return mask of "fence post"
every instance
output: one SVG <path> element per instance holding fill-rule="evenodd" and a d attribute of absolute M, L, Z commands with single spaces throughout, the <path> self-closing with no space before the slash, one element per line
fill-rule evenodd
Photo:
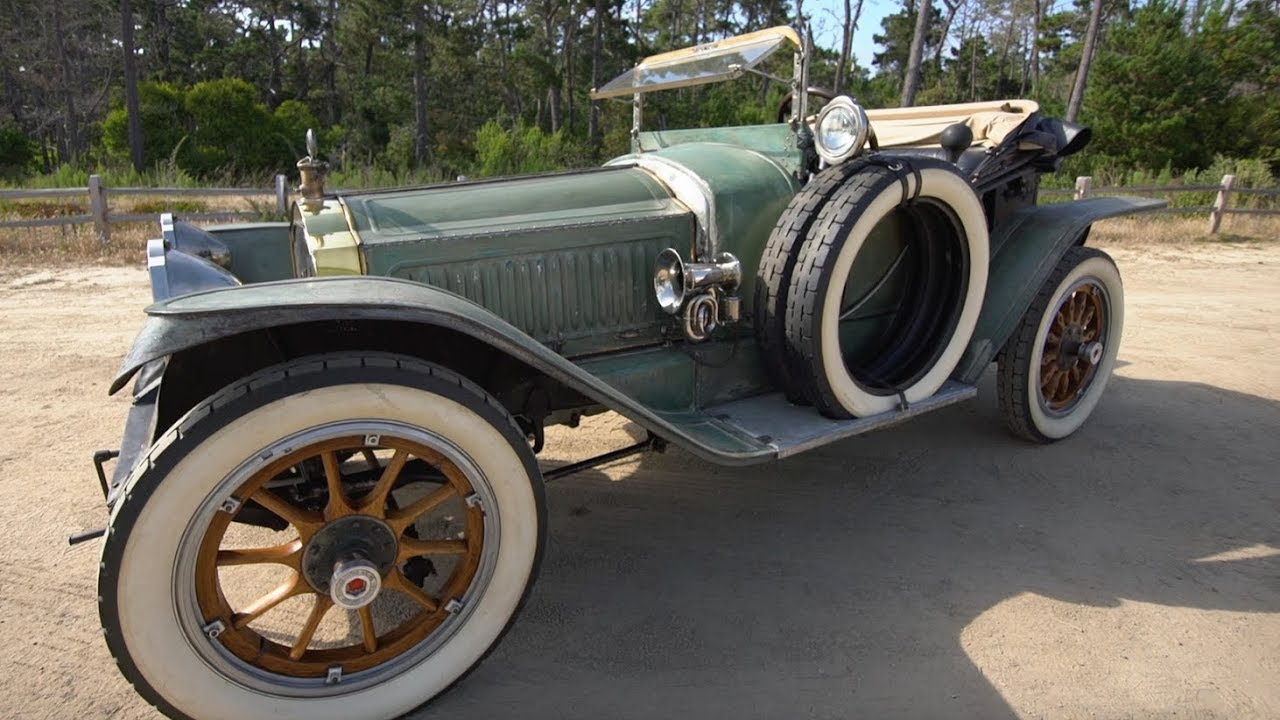
<path fill-rule="evenodd" d="M 90 203 L 90 208 L 99 244 L 106 245 L 110 243 L 110 227 L 108 219 L 108 210 L 105 190 L 100 175 L 94 174 L 88 178 L 88 191 Z"/>
<path fill-rule="evenodd" d="M 1092 176 L 1081 176 L 1076 178 L 1074 200 L 1082 200 L 1090 197 L 1092 185 Z"/>
<path fill-rule="evenodd" d="M 275 189 L 277 206 L 278 212 L 282 215 L 288 214 L 289 195 L 286 175 L 278 174 L 275 177 Z"/>
<path fill-rule="evenodd" d="M 1224 176 L 1210 215 L 1208 233 L 1215 234 L 1219 231 L 1222 220 L 1229 207 L 1229 199 L 1235 183 L 1235 176 L 1229 174 Z"/>

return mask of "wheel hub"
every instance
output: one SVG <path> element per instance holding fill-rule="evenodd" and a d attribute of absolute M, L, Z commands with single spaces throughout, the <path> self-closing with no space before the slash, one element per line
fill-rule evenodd
<path fill-rule="evenodd" d="M 319 529 L 307 544 L 302 557 L 302 569 L 307 582 L 318 592 L 330 595 L 337 605 L 350 609 L 357 609 L 366 605 L 374 599 L 381 587 L 381 578 L 394 567 L 398 551 L 397 537 L 390 527 L 379 519 L 363 515 L 353 515 L 329 522 Z"/>
<path fill-rule="evenodd" d="M 1078 353 L 1079 357 L 1090 365 L 1098 365 L 1101 361 L 1103 356 L 1104 350 L 1103 343 L 1094 341 L 1081 344 Z"/>

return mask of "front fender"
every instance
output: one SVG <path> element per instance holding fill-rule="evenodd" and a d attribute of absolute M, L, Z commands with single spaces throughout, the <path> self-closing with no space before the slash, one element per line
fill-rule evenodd
<path fill-rule="evenodd" d="M 619 413 L 655 433 L 707 459 L 731 463 L 757 462 L 770 456 L 765 447 L 749 440 L 713 432 L 700 421 L 645 405 L 548 348 L 492 312 L 460 296 L 432 286 L 384 277 L 346 276 L 264 283 L 195 293 L 154 304 L 147 309 L 148 320 L 111 385 L 110 393 L 118 392 L 145 364 L 227 337 L 257 330 L 317 321 L 393 320 L 452 330 L 470 336 L 522 362 L 593 401 Z"/>
<path fill-rule="evenodd" d="M 983 307 L 972 340 L 952 377 L 964 383 L 974 384 L 1010 336 L 1043 284 L 1066 251 L 1082 241 L 1091 224 L 1101 219 L 1161 209 L 1167 204 L 1164 200 L 1127 197 L 1107 197 L 1032 207 L 1013 213 L 1002 226 L 994 229 L 991 238 L 992 257 Z"/>

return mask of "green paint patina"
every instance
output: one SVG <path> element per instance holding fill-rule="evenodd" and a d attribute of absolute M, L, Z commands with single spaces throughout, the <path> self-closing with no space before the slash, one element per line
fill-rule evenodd
<path fill-rule="evenodd" d="M 632 166 L 635 158 L 627 155 L 604 168 L 587 171 L 341 196 L 345 215 L 328 206 L 307 221 L 307 229 L 343 216 L 350 221 L 349 236 L 358 238 L 363 267 L 368 274 L 400 278 L 444 288 L 489 309 L 540 342 L 569 357 L 641 347 L 681 336 L 675 320 L 660 311 L 652 294 L 653 262 L 662 249 L 674 246 L 688 259 L 693 255 L 697 223 L 685 198 L 645 168 Z M 705 197 L 711 197 L 716 231 L 715 250 L 733 252 L 742 262 L 745 274 L 741 297 L 751 298 L 755 269 L 774 223 L 796 190 L 796 182 L 785 168 L 765 154 L 722 143 L 682 142 L 654 153 L 698 179 Z M 777 127 L 760 134 L 782 146 Z M 340 229 L 328 229 L 331 237 L 342 234 Z"/>
<path fill-rule="evenodd" d="M 772 229 L 799 187 L 798 181 L 779 163 L 752 149 L 716 142 L 685 142 L 643 155 L 626 155 L 611 162 L 623 165 L 653 155 L 692 173 L 712 199 L 714 235 L 712 247 L 702 248 L 706 255 L 725 250 L 732 253 L 742 262 L 744 280 L 739 294 L 748 300 L 753 297 L 756 270 Z"/>
<path fill-rule="evenodd" d="M 452 291 L 492 311 L 535 339 L 570 357 L 660 342 L 667 320 L 655 303 L 651 289 L 653 260 L 665 246 L 688 246 L 694 228 L 691 214 L 652 175 L 638 168 L 622 167 L 509 180 L 458 184 L 344 198 L 363 244 L 362 250 L 369 273 L 420 282 Z"/>
<path fill-rule="evenodd" d="M 293 267 L 289 245 L 290 223 L 286 222 L 268 223 L 247 223 L 207 226 L 202 228 L 225 243 L 230 251 L 232 260 L 230 272 L 245 284 L 287 279 L 292 277 Z"/>
<path fill-rule="evenodd" d="M 1067 249 L 1080 242 L 1092 223 L 1105 218 L 1156 210 L 1165 206 L 1166 201 L 1129 197 L 1108 197 L 1060 204 L 1031 207 L 1016 213 L 991 236 L 992 257 L 983 308 L 969 346 L 952 376 L 962 382 L 975 383 L 1013 332 L 1026 309 Z"/>
<path fill-rule="evenodd" d="M 767 125 L 647 131 L 640 133 L 637 142 L 638 151 L 642 153 L 654 152 L 680 145 L 696 143 L 710 143 L 723 144 L 750 149 L 769 158 L 793 176 L 801 169 L 802 155 L 797 145 L 796 136 L 789 124 L 771 124 Z"/>

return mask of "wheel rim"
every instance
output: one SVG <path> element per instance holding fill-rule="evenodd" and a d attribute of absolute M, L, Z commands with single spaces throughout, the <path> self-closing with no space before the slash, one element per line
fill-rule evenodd
<path fill-rule="evenodd" d="M 185 534 L 174 579 L 179 615 L 192 643 L 219 672 L 247 686 L 275 693 L 310 696 L 347 692 L 387 680 L 430 656 L 457 631 L 487 584 L 496 561 L 499 521 L 490 484 L 474 462 L 448 440 L 427 431 L 398 423 L 357 421 L 322 426 L 277 441 L 232 473 L 209 498 Z M 252 511 L 273 516 L 288 526 L 272 535 L 285 540 L 268 544 L 237 542 L 227 536 L 245 527 L 234 520 Z M 309 475 L 323 490 L 307 498 L 302 494 Z M 420 578 L 423 558 L 431 562 L 427 589 Z M 413 499 L 396 500 L 422 487 Z"/>
<path fill-rule="evenodd" d="M 1062 297 L 1054 311 L 1054 316 L 1047 329 L 1040 356 L 1038 401 L 1046 413 L 1056 416 L 1068 415 L 1086 393 L 1095 377 L 1106 350 L 1109 315 L 1109 297 L 1101 281 L 1088 276 L 1074 283 Z"/>

